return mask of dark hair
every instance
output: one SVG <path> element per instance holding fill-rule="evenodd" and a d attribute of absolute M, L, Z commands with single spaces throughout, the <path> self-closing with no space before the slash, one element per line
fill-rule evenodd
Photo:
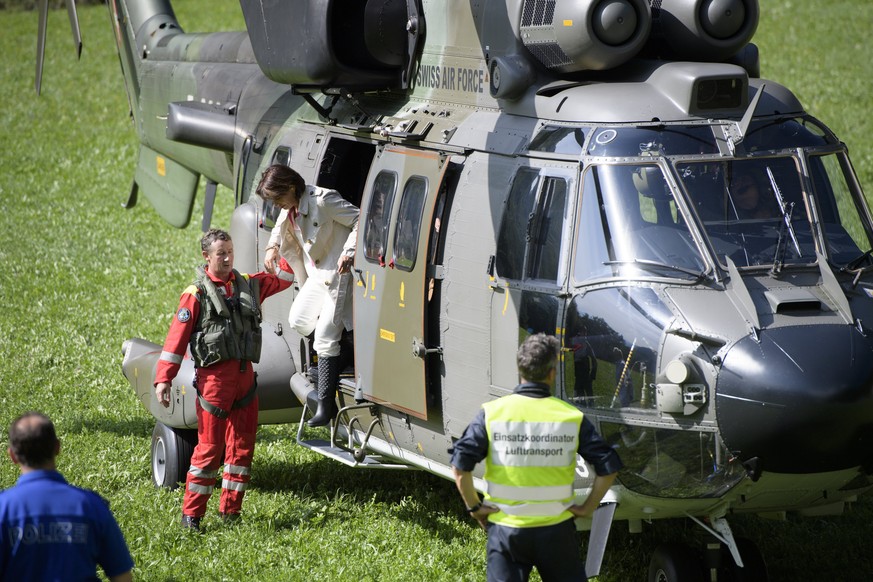
<path fill-rule="evenodd" d="M 268 167 L 264 172 L 256 189 L 256 193 L 265 200 L 273 200 L 288 193 L 292 193 L 298 201 L 306 189 L 306 184 L 302 177 L 294 170 L 287 166 L 279 164 L 275 164 Z"/>
<path fill-rule="evenodd" d="M 539 382 L 544 381 L 556 363 L 560 350 L 560 342 L 554 337 L 541 333 L 529 336 L 521 345 L 517 353 L 517 364 L 521 377 L 528 381 Z"/>
<path fill-rule="evenodd" d="M 46 415 L 36 412 L 27 412 L 14 420 L 10 426 L 9 433 L 9 447 L 21 465 L 33 468 L 44 466 L 55 457 L 58 441 L 53 423 Z"/>
<path fill-rule="evenodd" d="M 209 251 L 213 242 L 217 240 L 232 242 L 230 235 L 226 231 L 219 229 L 214 229 L 214 228 L 207 231 L 201 238 L 201 249 L 204 253 Z"/>

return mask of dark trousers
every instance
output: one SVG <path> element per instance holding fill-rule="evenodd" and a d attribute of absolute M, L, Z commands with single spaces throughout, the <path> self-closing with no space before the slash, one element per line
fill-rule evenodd
<path fill-rule="evenodd" d="M 573 519 L 569 519 L 556 525 L 539 527 L 519 528 L 508 527 L 489 523 L 487 538 L 487 581 L 492 582 L 526 582 L 529 578 L 532 568 L 535 567 L 544 582 L 576 582 L 586 580 L 585 568 L 580 556 L 580 548 Z"/>

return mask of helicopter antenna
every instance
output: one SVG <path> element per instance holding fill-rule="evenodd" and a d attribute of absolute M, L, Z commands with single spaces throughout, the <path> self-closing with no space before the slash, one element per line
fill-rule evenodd
<path fill-rule="evenodd" d="M 47 26 L 48 8 L 49 0 L 38 0 L 39 12 L 36 72 L 35 83 L 35 88 L 37 95 L 40 95 L 41 89 L 41 83 L 44 61 Z M 82 50 L 82 42 L 75 0 L 66 0 L 66 5 L 75 47 L 77 54 L 77 60 L 80 59 Z"/>
<path fill-rule="evenodd" d="M 762 84 L 755 95 L 752 99 L 740 122 L 734 124 L 735 131 L 731 131 L 731 128 L 728 128 L 728 144 L 732 155 L 735 155 L 737 146 L 743 141 L 753 118 L 758 103 L 764 92 L 766 84 Z"/>
<path fill-rule="evenodd" d="M 625 381 L 631 359 L 634 351 L 637 338 L 634 338 L 626 359 L 625 359 L 622 371 L 617 383 L 610 407 L 614 409 L 619 398 L 621 389 Z"/>

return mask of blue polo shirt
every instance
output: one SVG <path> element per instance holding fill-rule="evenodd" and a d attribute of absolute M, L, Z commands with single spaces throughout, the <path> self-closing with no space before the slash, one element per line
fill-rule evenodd
<path fill-rule="evenodd" d="M 100 565 L 108 578 L 133 569 L 133 562 L 122 534 L 109 508 L 107 501 L 94 492 L 69 485 L 61 474 L 53 470 L 35 470 L 21 476 L 15 486 L 0 493 L 0 581 L 19 581 L 23 580 L 58 581 L 98 580 L 96 566 Z"/>

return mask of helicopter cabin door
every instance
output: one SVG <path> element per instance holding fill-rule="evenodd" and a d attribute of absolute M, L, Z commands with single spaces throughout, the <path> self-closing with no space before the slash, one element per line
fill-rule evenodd
<path fill-rule="evenodd" d="M 426 380 L 427 348 L 425 344 L 425 316 L 428 269 L 427 251 L 434 226 L 434 209 L 448 162 L 440 153 L 390 145 L 385 147 L 372 166 L 362 200 L 355 265 L 354 307 L 356 379 L 359 393 L 367 400 L 380 403 L 422 419 L 427 419 Z"/>

